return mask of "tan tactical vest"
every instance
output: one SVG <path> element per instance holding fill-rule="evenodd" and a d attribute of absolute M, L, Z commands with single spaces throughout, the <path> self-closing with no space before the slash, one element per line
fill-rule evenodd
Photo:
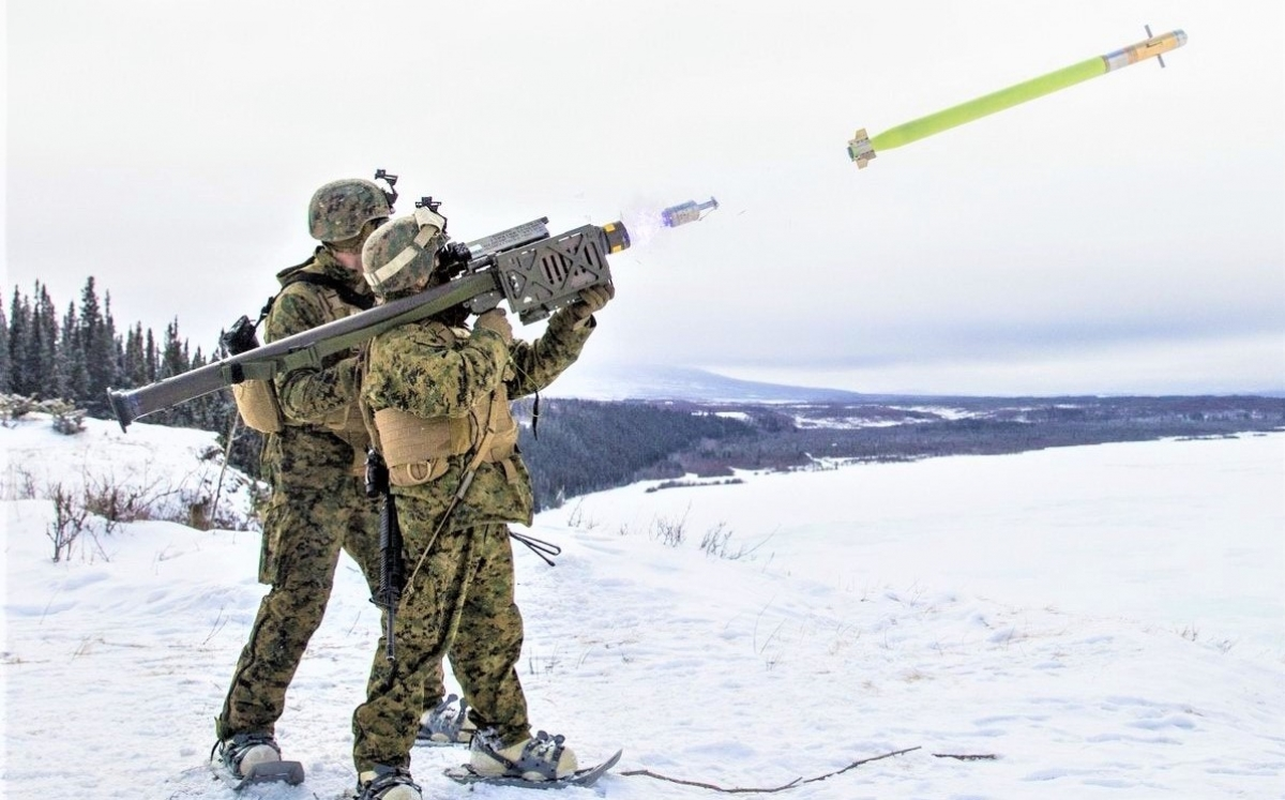
<path fill-rule="evenodd" d="M 248 380 L 233 386 L 234 398 L 242 418 L 248 426 L 265 433 L 278 433 L 287 425 L 302 425 L 311 423 L 288 418 L 281 409 L 272 381 Z M 354 453 L 352 466 L 353 474 L 360 476 L 364 474 L 365 451 L 370 441 L 357 400 L 353 398 L 351 403 L 330 413 L 320 424 L 353 447 Z M 344 318 L 360 310 L 346 304 L 334 290 L 320 284 L 309 284 L 314 287 L 326 310 L 327 322 Z"/>
<path fill-rule="evenodd" d="M 426 418 L 398 409 L 389 408 L 376 411 L 373 416 L 378 446 L 388 467 L 390 483 L 395 486 L 411 486 L 425 484 L 442 476 L 448 470 L 448 457 L 474 453 L 474 464 L 495 463 L 503 468 L 510 483 L 519 479 L 512 457 L 517 453 L 518 427 L 510 411 L 507 390 L 502 382 L 496 390 L 480 398 L 464 416 Z M 442 328 L 442 344 L 450 346 L 466 335 L 468 331 Z"/>

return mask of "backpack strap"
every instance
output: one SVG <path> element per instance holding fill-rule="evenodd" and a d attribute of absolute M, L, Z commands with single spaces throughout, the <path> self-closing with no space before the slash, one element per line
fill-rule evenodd
<path fill-rule="evenodd" d="M 282 289 L 292 284 L 302 282 L 327 288 L 336 293 L 345 304 L 365 310 L 374 307 L 375 299 L 373 295 L 360 293 L 354 290 L 349 283 L 334 277 L 300 270 L 288 275 L 282 281 Z M 270 309 L 272 301 L 264 309 Z"/>
<path fill-rule="evenodd" d="M 357 292 L 346 282 L 330 276 L 307 272 L 301 268 L 310 263 L 306 261 L 287 271 L 285 276 L 281 280 L 281 287 L 276 294 L 272 295 L 261 309 L 259 316 L 255 323 L 256 328 L 263 323 L 281 292 L 290 285 L 302 282 L 328 289 L 336 294 L 343 303 L 366 311 L 375 305 L 375 296 Z"/>
<path fill-rule="evenodd" d="M 370 440 L 370 447 L 382 457 L 383 449 L 377 426 L 374 419 L 374 412 L 370 407 L 363 394 L 359 389 L 357 400 L 358 406 Z M 360 375 L 363 380 L 369 372 L 371 341 L 367 341 L 360 346 L 358 356 L 360 367 Z"/>

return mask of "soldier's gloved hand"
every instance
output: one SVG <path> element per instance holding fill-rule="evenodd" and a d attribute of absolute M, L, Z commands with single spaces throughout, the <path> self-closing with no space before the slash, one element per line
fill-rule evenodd
<path fill-rule="evenodd" d="M 578 300 L 568 307 L 568 312 L 578 320 L 585 320 L 601 309 L 613 298 L 615 293 L 614 284 L 609 284 L 593 286 L 580 292 Z"/>
<path fill-rule="evenodd" d="M 474 324 L 474 329 L 484 329 L 489 330 L 500 335 L 506 345 L 511 344 L 513 339 L 512 329 L 503 309 L 495 308 L 481 314 Z"/>

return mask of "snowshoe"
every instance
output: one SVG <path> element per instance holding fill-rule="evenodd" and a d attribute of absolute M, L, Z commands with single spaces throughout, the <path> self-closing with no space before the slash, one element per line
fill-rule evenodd
<path fill-rule="evenodd" d="M 422 800 L 421 787 L 414 782 L 409 771 L 405 769 L 380 766 L 376 766 L 374 770 L 364 772 L 359 776 L 358 793 L 354 800 Z"/>
<path fill-rule="evenodd" d="M 217 742 L 211 752 L 211 766 L 221 778 L 235 789 L 239 789 L 248 784 L 278 782 L 296 785 L 304 781 L 303 765 L 297 761 L 283 761 L 280 756 L 280 749 L 271 735 L 262 733 L 236 734 L 230 739 Z"/>
<path fill-rule="evenodd" d="M 443 745 L 468 744 L 476 731 L 476 727 L 468 716 L 468 703 L 454 694 L 451 694 L 431 710 L 424 713 L 416 738 L 416 745 Z"/>
<path fill-rule="evenodd" d="M 618 762 L 623 752 L 619 750 L 608 759 L 593 767 L 578 769 L 568 775 L 550 780 L 529 780 L 521 776 L 507 775 L 481 775 L 471 763 L 444 770 L 445 775 L 458 783 L 466 785 L 478 783 L 539 789 L 556 789 L 570 786 L 591 787 Z"/>

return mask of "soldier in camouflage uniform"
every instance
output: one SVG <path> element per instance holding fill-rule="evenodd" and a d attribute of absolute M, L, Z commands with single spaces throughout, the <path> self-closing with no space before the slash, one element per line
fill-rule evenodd
<path fill-rule="evenodd" d="M 482 773 L 540 780 L 563 777 L 576 769 L 575 756 L 559 737 L 533 736 L 516 667 L 523 640 L 523 621 L 514 599 L 514 571 L 507 522 L 532 523 L 533 499 L 530 477 L 516 448 L 517 428 L 507 401 L 543 389 L 575 360 L 597 323 L 593 316 L 615 293 L 609 285 L 582 291 L 579 301 L 551 316 L 546 332 L 535 342 L 515 341 L 503 311 L 496 309 L 478 316 L 471 331 L 463 327 L 468 314 L 459 306 L 427 320 L 404 325 L 377 336 L 370 345 L 361 392 L 368 420 L 372 420 L 397 501 L 408 575 L 395 625 L 397 660 L 388 662 L 382 649 L 375 656 L 366 702 L 353 712 L 354 757 L 361 800 L 420 800 L 407 766 L 425 678 L 447 653 L 469 700 L 478 732 L 472 737 L 472 765 Z M 423 207 L 413 216 L 399 218 L 373 233 L 362 252 L 367 279 L 383 302 L 445 282 L 434 255 L 446 240 L 444 219 Z"/>
<path fill-rule="evenodd" d="M 359 362 L 355 351 L 328 356 L 319 368 L 298 368 L 275 377 L 274 385 L 283 423 L 278 432 L 266 434 L 262 458 L 263 475 L 273 490 L 265 515 L 259 579 L 272 587 L 262 601 L 248 641 L 240 657 L 216 728 L 221 759 L 235 777 L 243 777 L 254 764 L 281 759 L 273 729 L 284 708 L 285 693 L 312 635 L 322 621 L 341 548 L 362 568 L 372 588 L 378 581 L 378 505 L 364 494 L 364 458 L 369 439 L 357 402 Z M 321 243 L 308 261 L 278 273 L 283 289 L 273 301 L 264 326 L 265 341 L 272 342 L 372 307 L 375 301 L 361 271 L 361 247 L 370 233 L 392 215 L 389 200 L 379 185 L 361 179 L 329 182 L 315 193 L 309 207 L 310 234 Z M 430 686 L 429 709 L 441 699 L 441 665 L 424 671 Z"/>

